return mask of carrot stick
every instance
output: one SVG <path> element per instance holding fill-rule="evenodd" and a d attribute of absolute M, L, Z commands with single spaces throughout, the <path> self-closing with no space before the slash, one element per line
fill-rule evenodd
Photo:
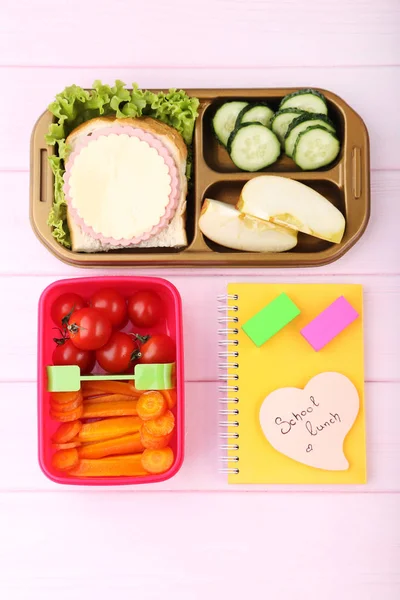
<path fill-rule="evenodd" d="M 126 382 L 114 381 L 88 381 L 82 382 L 82 393 L 85 398 L 95 395 L 104 394 L 122 394 L 131 396 L 138 398 L 142 393 L 136 389 L 133 382 Z"/>
<path fill-rule="evenodd" d="M 148 433 L 143 424 L 140 431 L 140 436 L 141 442 L 144 448 L 155 449 L 160 449 L 168 446 L 172 436 L 172 433 L 164 436 L 154 436 Z"/>
<path fill-rule="evenodd" d="M 68 449 L 60 450 L 55 453 L 52 458 L 52 464 L 55 469 L 64 471 L 65 470 L 69 470 L 77 466 L 79 462 L 79 458 L 78 451 L 74 448 L 72 449 Z"/>
<path fill-rule="evenodd" d="M 137 413 L 142 420 L 146 420 L 155 419 L 162 416 L 166 412 L 167 408 L 167 401 L 161 393 L 157 391 L 149 391 L 142 394 L 137 402 Z"/>
<path fill-rule="evenodd" d="M 72 392 L 55 392 L 51 393 L 51 402 L 55 404 L 65 404 L 70 403 L 78 398 L 82 401 L 82 394 L 80 390 Z"/>
<path fill-rule="evenodd" d="M 144 422 L 144 427 L 148 433 L 154 436 L 164 436 L 169 434 L 173 431 L 175 424 L 175 419 L 173 413 L 169 410 L 167 410 L 164 415 L 156 419 L 149 420 Z"/>
<path fill-rule="evenodd" d="M 162 473 L 168 471 L 171 467 L 174 461 L 174 455 L 172 449 L 169 447 L 164 447 L 166 448 L 155 450 L 157 449 L 147 449 L 143 452 L 141 460 L 142 465 L 144 469 L 148 472 L 153 474 L 157 474 Z"/>
<path fill-rule="evenodd" d="M 177 396 L 176 389 L 172 389 L 168 390 L 162 390 L 161 393 L 167 401 L 168 409 L 171 410 L 176 406 L 177 400 Z"/>
<path fill-rule="evenodd" d="M 136 401 L 128 401 L 97 403 L 93 402 L 85 404 L 83 408 L 83 419 L 102 417 L 132 416 L 137 415 Z"/>
<path fill-rule="evenodd" d="M 96 403 L 101 403 L 121 401 L 132 402 L 136 403 L 137 399 L 135 396 L 124 394 L 104 394 L 102 395 L 93 397 L 93 396 L 86 398 L 84 402 L 85 404 Z"/>
<path fill-rule="evenodd" d="M 133 416 L 126 417 L 118 417 L 106 419 L 90 423 L 83 424 L 82 428 L 78 435 L 78 440 L 84 443 L 101 441 L 116 438 L 129 434 L 139 432 L 142 422 L 139 417 Z"/>
<path fill-rule="evenodd" d="M 109 456 L 114 455 L 134 454 L 135 453 L 142 452 L 144 448 L 140 438 L 140 433 L 133 433 L 122 437 L 89 444 L 84 445 L 83 447 L 79 448 L 79 457 L 82 459 L 98 459 Z"/>
<path fill-rule="evenodd" d="M 111 457 L 96 459 L 81 459 L 76 467 L 73 468 L 69 473 L 74 476 L 79 477 L 101 477 L 124 476 L 143 476 L 148 474 L 146 470 L 142 467 L 141 460 L 141 454 L 130 454 L 130 455 Z"/>
<path fill-rule="evenodd" d="M 83 413 L 83 406 L 82 404 L 77 408 L 68 412 L 56 412 L 53 410 L 50 411 L 50 416 L 54 419 L 61 422 L 71 422 L 77 420 L 81 418 Z"/>
<path fill-rule="evenodd" d="M 61 424 L 56 431 L 52 437 L 52 441 L 56 443 L 67 443 L 77 436 L 80 431 L 82 427 L 81 421 L 77 420 L 70 422 Z"/>

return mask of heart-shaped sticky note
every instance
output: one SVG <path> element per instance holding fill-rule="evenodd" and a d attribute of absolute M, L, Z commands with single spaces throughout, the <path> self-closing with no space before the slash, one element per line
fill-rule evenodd
<path fill-rule="evenodd" d="M 359 410 L 359 397 L 356 387 L 346 376 L 335 372 L 326 372 L 313 377 L 304 389 L 294 388 L 281 388 L 274 391 L 265 398 L 260 410 L 260 421 L 263 432 L 269 443 L 281 453 L 297 461 L 316 468 L 327 470 L 346 470 L 350 466 L 343 452 L 343 443 L 346 435 L 353 425 Z"/>

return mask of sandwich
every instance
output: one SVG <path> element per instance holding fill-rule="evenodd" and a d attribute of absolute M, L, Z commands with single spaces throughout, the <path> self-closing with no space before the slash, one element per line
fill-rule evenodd
<path fill-rule="evenodd" d="M 179 180 L 179 195 L 174 211 L 163 228 L 157 233 L 142 241 L 122 244 L 117 242 L 106 242 L 86 232 L 74 217 L 71 211 L 67 211 L 67 221 L 71 239 L 71 249 L 76 252 L 98 252 L 119 249 L 136 248 L 171 247 L 179 248 L 187 246 L 186 225 L 186 209 L 187 183 L 186 171 L 187 163 L 187 148 L 181 135 L 173 128 L 150 117 L 118 119 L 103 117 L 90 120 L 75 128 L 67 138 L 67 144 L 70 148 L 72 157 L 77 147 L 86 140 L 91 138 L 96 131 L 100 131 L 106 136 L 108 131 L 113 132 L 117 127 L 127 130 L 131 129 L 148 132 L 161 142 L 169 151 L 177 168 Z M 117 212 L 121 210 L 121 204 L 125 203 L 126 198 L 121 196 L 129 195 L 129 190 L 118 181 L 119 177 L 124 177 L 124 173 L 114 173 L 119 167 L 117 158 L 109 155 L 102 160 L 109 162 L 105 183 L 108 188 L 108 199 L 112 204 L 110 219 L 124 219 L 124 215 Z M 137 206 L 138 215 L 132 214 L 132 219 L 137 221 L 141 217 L 140 212 L 141 197 L 136 204 L 133 192 L 132 206 Z M 132 160 L 131 166 L 127 163 L 128 168 L 132 170 L 131 184 L 134 185 L 135 178 L 141 174 L 135 172 L 135 165 Z M 146 161 L 146 157 L 142 155 L 139 170 L 143 171 Z M 155 175 L 154 171 L 148 174 L 150 179 L 149 184 Z M 91 201 L 87 194 L 83 201 Z M 115 236 L 118 240 L 118 225 Z M 102 170 L 102 166 L 98 163 L 98 169 Z M 66 165 L 68 169 L 68 160 Z"/>
<path fill-rule="evenodd" d="M 154 92 L 140 90 L 134 85 L 130 92 L 121 81 L 112 88 L 96 82 L 90 92 L 73 85 L 55 98 L 56 102 L 49 106 L 56 118 L 46 137 L 47 143 L 57 145 L 57 152 L 49 158 L 55 176 L 54 201 L 48 222 L 57 241 L 75 252 L 105 252 L 122 249 L 157 248 L 182 248 L 187 246 L 186 223 L 186 207 L 191 168 L 190 151 L 199 100 L 189 97 L 184 91 Z"/>

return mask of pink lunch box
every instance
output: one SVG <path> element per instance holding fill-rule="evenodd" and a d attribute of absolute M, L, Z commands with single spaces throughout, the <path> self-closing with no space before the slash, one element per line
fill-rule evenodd
<path fill-rule="evenodd" d="M 56 281 L 44 290 L 39 302 L 38 347 L 38 438 L 39 464 L 45 475 L 54 482 L 73 485 L 123 485 L 146 484 L 164 481 L 174 476 L 179 470 L 182 464 L 184 455 L 184 360 L 181 299 L 178 291 L 171 283 L 160 278 L 144 277 L 113 277 L 78 278 Z M 52 355 L 55 345 L 53 338 L 56 337 L 55 326 L 50 316 L 52 303 L 62 294 L 72 292 L 79 294 L 84 300 L 88 300 L 94 292 L 103 288 L 113 288 L 127 298 L 138 290 L 151 290 L 157 293 L 162 300 L 165 308 L 165 319 L 151 330 L 145 332 L 133 327 L 132 323 L 128 323 L 122 331 L 140 333 L 166 333 L 176 342 L 176 381 L 177 403 L 173 410 L 175 417 L 175 429 L 170 445 L 174 453 L 174 463 L 168 471 L 163 474 L 132 477 L 76 477 L 54 470 L 51 461 L 53 453 L 51 438 L 60 424 L 50 417 L 50 394 L 47 390 L 46 366 L 52 365 Z M 97 364 L 93 372 L 103 373 Z"/>

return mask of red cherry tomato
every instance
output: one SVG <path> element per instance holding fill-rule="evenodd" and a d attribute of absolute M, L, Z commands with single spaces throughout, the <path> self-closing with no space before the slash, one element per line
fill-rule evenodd
<path fill-rule="evenodd" d="M 155 292 L 149 291 L 138 291 L 128 299 L 128 311 L 129 317 L 134 326 L 144 328 L 152 327 L 159 322 L 163 315 L 163 305 L 161 299 Z"/>
<path fill-rule="evenodd" d="M 112 327 L 110 321 L 105 317 L 103 313 L 91 307 L 87 307 L 75 312 L 69 322 L 68 329 L 71 341 L 78 348 L 84 350 L 97 350 L 107 343 L 112 333 Z"/>
<path fill-rule="evenodd" d="M 93 370 L 95 363 L 95 353 L 91 351 L 83 350 L 78 349 L 72 342 L 71 340 L 66 340 L 64 344 L 57 345 L 53 352 L 53 365 L 79 365 L 81 374 L 88 374 Z"/>
<path fill-rule="evenodd" d="M 115 290 L 110 288 L 106 288 L 98 291 L 93 294 L 90 300 L 90 306 L 102 312 L 110 321 L 113 327 L 118 328 L 122 328 L 127 323 L 127 308 L 125 299 L 120 293 Z"/>
<path fill-rule="evenodd" d="M 51 317 L 54 323 L 59 327 L 61 327 L 68 324 L 68 322 L 64 321 L 72 312 L 79 310 L 85 307 L 85 302 L 82 297 L 77 294 L 73 293 L 65 293 L 58 297 L 51 307 Z"/>
<path fill-rule="evenodd" d="M 140 349 L 141 357 L 139 358 L 139 362 L 148 364 L 161 363 L 171 363 L 175 362 L 176 350 L 175 342 L 166 334 L 158 334 L 150 336 L 150 339 L 143 344 Z"/>
<path fill-rule="evenodd" d="M 96 351 L 96 358 L 100 366 L 106 371 L 110 373 L 116 374 L 125 372 L 132 365 L 131 357 L 137 346 L 132 337 L 125 333 L 121 332 L 114 332 L 108 342 L 100 349 Z"/>

